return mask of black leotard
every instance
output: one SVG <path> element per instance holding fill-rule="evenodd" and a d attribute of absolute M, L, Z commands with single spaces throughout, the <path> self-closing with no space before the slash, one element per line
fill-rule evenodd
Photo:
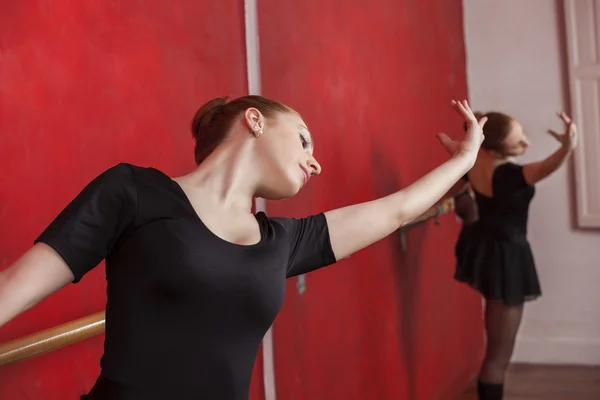
<path fill-rule="evenodd" d="M 280 309 L 284 298 L 286 278 L 305 273 L 335 262 L 325 216 L 321 214 L 302 219 L 270 218 L 263 213 L 256 214 L 261 233 L 261 241 L 254 245 L 237 245 L 219 238 L 203 224 L 180 186 L 165 174 L 155 169 L 119 164 L 100 175 L 78 195 L 36 240 L 50 245 L 62 256 L 78 281 L 105 258 L 107 284 L 106 333 L 101 376 L 90 394 L 92 399 L 219 399 L 236 400 L 247 399 L 254 361 L 262 339 Z"/>

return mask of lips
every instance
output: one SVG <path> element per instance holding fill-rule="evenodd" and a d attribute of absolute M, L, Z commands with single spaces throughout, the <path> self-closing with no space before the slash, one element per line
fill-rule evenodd
<path fill-rule="evenodd" d="M 307 169 L 305 167 L 301 166 L 300 167 L 304 175 L 304 184 L 308 183 L 311 177 L 311 175 Z"/>

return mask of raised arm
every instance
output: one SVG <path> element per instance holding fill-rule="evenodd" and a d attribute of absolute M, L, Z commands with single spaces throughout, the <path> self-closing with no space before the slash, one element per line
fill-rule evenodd
<path fill-rule="evenodd" d="M 526 181 L 529 185 L 533 185 L 543 179 L 547 177 L 557 170 L 566 160 L 576 145 L 577 137 L 577 128 L 573 121 L 563 112 L 559 112 L 558 115 L 565 124 L 565 131 L 562 135 L 550 130 L 548 131 L 555 139 L 561 143 L 561 147 L 544 160 L 527 164 L 523 168 L 523 174 Z"/>
<path fill-rule="evenodd" d="M 460 180 L 455 183 L 449 191 L 442 196 L 441 201 L 443 201 L 450 198 L 454 198 L 460 195 L 461 195 L 468 190 L 469 190 L 469 184 L 466 180 L 461 178 Z"/>
<path fill-rule="evenodd" d="M 466 101 L 460 102 L 452 102 L 452 106 L 463 118 L 468 126 L 464 141 L 453 141 L 444 134 L 438 134 L 439 140 L 452 157 L 447 161 L 411 185 L 395 193 L 379 199 L 325 212 L 332 248 L 337 260 L 347 257 L 353 253 L 389 235 L 393 232 L 421 215 L 437 202 L 444 194 L 448 193 L 455 184 L 473 165 L 476 159 L 479 148 L 483 140 L 482 128 L 485 123 L 485 117 L 478 122 Z"/>
<path fill-rule="evenodd" d="M 42 243 L 38 243 L 7 269 L 0 272 L 0 327 L 20 313 L 30 308 L 48 296 L 69 283 L 74 279 L 73 274 L 64 261 L 52 248 Z"/>
<path fill-rule="evenodd" d="M 445 208 L 448 204 L 452 204 L 452 209 L 454 206 L 455 198 L 465 193 L 469 188 L 469 183 L 463 179 L 461 179 L 447 192 L 442 196 L 438 202 L 413 220 L 408 222 L 411 224 L 417 223 L 429 219 L 432 215 L 436 215 L 439 211 L 439 207 Z"/>

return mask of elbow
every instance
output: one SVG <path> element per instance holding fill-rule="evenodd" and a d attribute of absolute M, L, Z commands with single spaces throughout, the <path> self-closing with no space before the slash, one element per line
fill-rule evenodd
<path fill-rule="evenodd" d="M 396 218 L 394 222 L 396 231 L 397 230 L 407 226 L 419 219 L 420 215 L 414 214 L 416 213 L 405 212 L 401 212 Z"/>
<path fill-rule="evenodd" d="M 416 220 L 423 216 L 423 210 L 411 207 L 407 202 L 403 202 L 403 206 L 397 211 L 394 217 L 392 222 L 394 225 L 395 230 L 399 229 L 408 225 L 412 223 Z"/>

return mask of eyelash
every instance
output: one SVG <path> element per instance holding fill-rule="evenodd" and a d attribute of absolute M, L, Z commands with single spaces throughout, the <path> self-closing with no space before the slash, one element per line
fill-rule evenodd
<path fill-rule="evenodd" d="M 310 142 L 302 133 L 299 134 L 303 148 L 305 148 L 305 149 L 309 146 Z"/>

